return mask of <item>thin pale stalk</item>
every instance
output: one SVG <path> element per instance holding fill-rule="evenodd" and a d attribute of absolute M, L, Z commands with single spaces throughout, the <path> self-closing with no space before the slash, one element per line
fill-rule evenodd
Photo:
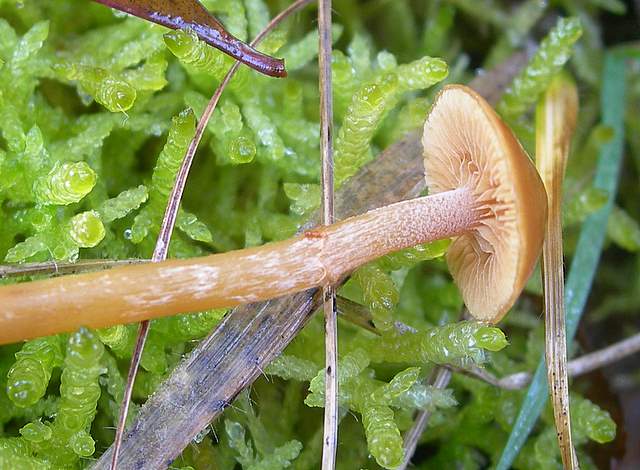
<path fill-rule="evenodd" d="M 150 261 L 147 259 L 126 259 L 122 260 L 102 259 L 85 259 L 73 263 L 52 261 L 16 264 L 0 265 L 0 279 L 5 279 L 14 277 L 44 275 L 51 275 L 55 276 L 60 275 L 76 274 L 127 265 L 144 263 Z"/>
<path fill-rule="evenodd" d="M 584 355 L 568 362 L 568 372 L 571 377 L 583 375 L 616 362 L 633 354 L 640 352 L 640 333 L 621 341 L 599 350 Z"/>
<path fill-rule="evenodd" d="M 385 206 L 331 225 L 319 227 L 294 238 L 257 247 L 190 259 L 176 259 L 130 266 L 103 271 L 10 285 L 0 288 L 0 344 L 78 329 L 81 325 L 96 328 L 215 308 L 229 307 L 269 299 L 319 286 L 334 285 L 356 268 L 387 253 L 423 243 L 459 235 L 478 226 L 483 215 L 469 190 L 459 189 Z"/>
<path fill-rule="evenodd" d="M 571 139 L 575 126 L 578 103 L 577 92 L 574 84 L 565 76 L 558 76 L 552 83 L 540 102 L 536 112 L 536 144 L 537 166 L 547 191 L 549 212 L 542 257 L 542 270 L 544 294 L 545 324 L 545 351 L 548 379 L 553 406 L 556 429 L 564 469 L 578 469 L 579 465 L 572 441 L 569 402 L 569 389 L 567 369 L 567 353 L 565 315 L 563 258 L 561 218 L 562 186 Z"/>
<path fill-rule="evenodd" d="M 195 133 L 181 164 L 171 191 L 152 258 L 153 262 L 166 260 L 169 245 L 177 217 L 178 211 L 190 169 L 197 149 L 201 141 L 208 123 L 226 87 L 239 68 L 240 62 L 235 61 L 231 67 L 209 101 L 196 127 Z M 133 387 L 150 327 L 149 320 L 144 320 L 140 325 L 131 361 L 116 430 L 111 470 L 116 470 L 118 456 L 132 394 Z M 251 47 L 257 46 L 264 38 L 270 32 L 282 21 L 311 2 L 313 0 L 298 0 L 285 9 L 278 15 L 272 19 L 262 32 L 252 41 Z"/>
<path fill-rule="evenodd" d="M 334 221 L 334 186 L 333 163 L 333 107 L 331 61 L 332 48 L 331 7 L 331 0 L 319 0 L 318 4 L 319 64 L 320 126 L 321 174 L 322 200 L 321 209 L 321 221 L 323 225 L 331 225 Z M 325 285 L 323 289 L 325 328 L 325 397 L 322 466 L 323 470 L 334 470 L 337 448 L 338 424 L 338 390 L 337 369 L 338 365 L 337 322 L 335 291 L 332 285 Z"/>
<path fill-rule="evenodd" d="M 640 333 L 625 339 L 604 348 L 584 355 L 578 358 L 572 360 L 567 363 L 567 372 L 569 377 L 575 377 L 580 376 L 615 363 L 634 354 L 640 352 Z M 512 390 L 517 390 L 525 387 L 531 382 L 531 374 L 528 372 L 522 372 L 516 373 L 500 378 L 481 368 L 477 367 L 467 369 L 453 368 L 454 372 L 459 372 L 474 378 L 503 389 Z"/>

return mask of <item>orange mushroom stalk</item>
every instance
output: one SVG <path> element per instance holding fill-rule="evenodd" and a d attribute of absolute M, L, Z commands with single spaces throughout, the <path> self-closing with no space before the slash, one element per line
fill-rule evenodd
<path fill-rule="evenodd" d="M 542 182 L 526 154 L 511 132 L 486 102 L 468 87 L 447 86 L 437 97 L 425 124 L 424 138 L 426 178 L 433 194 L 383 207 L 329 226 L 320 227 L 295 238 L 258 247 L 191 259 L 166 261 L 0 287 L 0 344 L 76 329 L 82 325 L 96 328 L 183 313 L 259 301 L 315 287 L 336 283 L 357 267 L 389 252 L 443 238 L 456 237 L 447 256 L 448 263 L 471 314 L 481 320 L 497 322 L 512 305 L 532 271 L 542 246 L 547 200 Z"/>

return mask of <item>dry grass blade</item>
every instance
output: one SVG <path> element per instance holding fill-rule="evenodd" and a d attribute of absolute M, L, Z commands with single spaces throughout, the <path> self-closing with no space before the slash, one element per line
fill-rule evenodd
<path fill-rule="evenodd" d="M 319 64 L 320 126 L 321 174 L 322 202 L 321 209 L 321 221 L 323 225 L 331 225 L 334 221 L 334 188 L 333 165 L 333 103 L 331 66 L 332 36 L 331 0 L 320 0 L 318 4 Z M 326 470 L 334 470 L 337 450 L 338 420 L 338 363 L 337 322 L 335 291 L 333 286 L 324 286 L 323 290 L 325 325 L 325 399 L 322 468 Z"/>
<path fill-rule="evenodd" d="M 572 441 L 569 402 L 569 390 L 567 368 L 563 257 L 561 216 L 562 186 L 571 139 L 575 127 L 578 104 L 576 87 L 569 78 L 562 75 L 556 77 L 541 100 L 536 111 L 536 144 L 537 166 L 547 190 L 549 212 L 544 244 L 542 269 L 544 293 L 545 325 L 545 351 L 548 379 L 553 406 L 557 434 L 564 468 L 575 469 L 579 467 Z"/>
<path fill-rule="evenodd" d="M 153 262 L 164 261 L 167 257 L 168 249 L 177 217 L 178 211 L 190 169 L 197 149 L 201 141 L 208 123 L 226 87 L 239 68 L 240 62 L 235 62 L 229 70 L 209 101 L 196 127 L 194 136 L 183 159 L 171 191 L 152 258 Z M 117 466 L 120 444 L 121 443 L 136 376 L 139 368 L 143 350 L 150 329 L 150 320 L 145 320 L 140 325 L 131 361 L 116 430 L 111 468 L 115 470 Z M 251 46 L 257 46 L 264 38 L 270 32 L 282 21 L 311 2 L 313 0 L 297 0 L 270 21 L 263 31 L 252 41 Z"/>

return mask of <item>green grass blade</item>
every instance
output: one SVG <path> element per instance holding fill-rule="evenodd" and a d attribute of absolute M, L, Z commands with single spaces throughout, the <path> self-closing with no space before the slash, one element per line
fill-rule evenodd
<path fill-rule="evenodd" d="M 605 206 L 586 220 L 582 228 L 567 280 L 565 290 L 567 337 L 568 346 L 572 341 L 589 294 L 605 239 L 607 223 L 616 193 L 623 152 L 624 133 L 625 57 L 612 53 L 606 53 L 601 98 L 602 122 L 614 130 L 614 138 L 602 147 L 598 163 L 594 185 L 608 193 L 609 197 Z M 505 470 L 509 468 L 519 453 L 538 418 L 548 398 L 548 391 L 544 358 L 542 357 L 496 469 Z"/>

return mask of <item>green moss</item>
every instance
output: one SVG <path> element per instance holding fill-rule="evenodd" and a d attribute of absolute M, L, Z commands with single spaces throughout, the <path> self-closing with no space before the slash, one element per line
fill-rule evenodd
<path fill-rule="evenodd" d="M 191 31 L 169 31 L 132 17 L 116 15 L 90 1 L 80 10 L 76 0 L 0 2 L 0 258 L 13 263 L 40 261 L 72 262 L 84 258 L 143 258 L 151 255 L 177 171 L 194 133 L 196 122 L 233 60 L 198 40 Z M 348 0 L 334 4 L 332 73 L 334 86 L 336 182 L 342 184 L 385 147 L 421 126 L 439 82 L 468 82 L 478 67 L 488 68 L 532 41 L 542 39 L 539 48 L 500 101 L 499 108 L 526 144 L 533 138 L 529 108 L 562 66 L 575 73 L 580 84 L 581 112 L 567 175 L 565 213 L 566 255 L 572 257 L 579 223 L 602 208 L 608 196 L 592 182 L 597 153 L 615 138 L 613 130 L 596 122 L 604 107 L 597 101 L 603 48 L 599 11 L 621 13 L 620 2 L 525 1 L 510 9 L 495 1 L 434 1 L 422 8 L 410 2 L 360 2 Z M 475 468 L 495 465 L 521 403 L 521 393 L 500 391 L 457 375 L 445 391 L 425 384 L 435 364 L 482 365 L 500 376 L 533 368 L 543 347 L 534 290 L 500 328 L 458 320 L 463 303 L 442 259 L 450 242 L 446 240 L 390 254 L 355 271 L 341 292 L 370 314 L 381 337 L 340 322 L 340 404 L 345 413 L 340 426 L 339 469 L 393 467 L 402 460 L 402 437 L 417 409 L 432 412 L 426 435 L 433 457 L 417 463 L 422 468 Z M 320 204 L 316 13 L 310 9 L 277 29 L 260 48 L 286 59 L 289 77 L 273 81 L 242 66 L 215 110 L 196 155 L 170 247 L 171 257 L 189 257 L 261 244 L 293 235 Z M 110 445 L 136 331 L 135 324 L 39 339 L 0 348 L 0 468 L 84 468 Z M 322 446 L 318 408 L 324 401 L 322 324 L 316 317 L 255 384 L 251 396 L 243 394 L 213 429 L 195 440 L 175 467 L 201 469 L 205 460 L 227 470 L 238 463 L 251 469 L 318 468 Z M 610 267 L 606 256 L 592 303 L 600 322 L 614 318 L 635 332 L 622 313 L 637 311 L 640 278 L 636 165 L 622 175 L 620 196 L 607 228 L 612 247 L 628 251 Z M 213 310 L 154 321 L 135 391 L 136 400 L 145 401 L 179 361 L 225 316 L 226 310 Z M 254 37 L 285 2 L 212 0 L 204 2 L 233 33 L 246 40 Z M 588 466 L 585 441 L 608 442 L 616 432 L 612 419 L 594 403 L 575 397 L 574 425 L 581 459 Z M 539 468 L 558 463 L 551 421 L 545 417 L 516 467 Z M 634 163 L 638 162 L 637 119 L 630 113 L 627 147 Z M 628 108 L 640 106 L 640 89 L 632 85 Z"/>
<path fill-rule="evenodd" d="M 45 395 L 53 369 L 62 365 L 63 354 L 62 345 L 62 336 L 53 336 L 29 341 L 23 345 L 20 351 L 16 353 L 16 361 L 8 372 L 6 389 L 7 395 L 14 404 L 20 407 L 25 407 L 34 405 Z"/>
<path fill-rule="evenodd" d="M 577 18 L 561 18 L 553 29 L 541 43 L 533 58 L 523 71 L 519 74 L 505 94 L 498 106 L 499 111 L 508 118 L 516 117 L 526 111 L 532 104 L 536 102 L 541 94 L 548 86 L 553 76 L 557 74 L 562 67 L 570 59 L 573 44 L 579 39 L 582 33 L 582 28 L 580 22 Z"/>

